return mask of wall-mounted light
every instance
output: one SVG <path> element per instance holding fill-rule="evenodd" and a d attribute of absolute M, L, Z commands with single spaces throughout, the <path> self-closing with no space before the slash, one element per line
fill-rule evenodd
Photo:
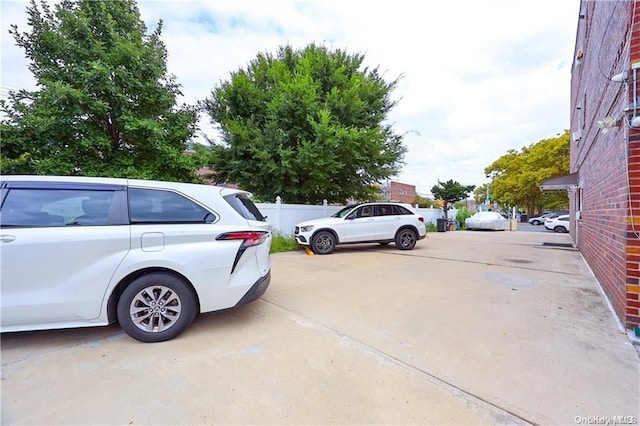
<path fill-rule="evenodd" d="M 612 82 L 616 82 L 621 83 L 626 82 L 628 79 L 628 73 L 629 72 L 625 71 L 624 72 L 614 75 L 611 79 Z"/>
<path fill-rule="evenodd" d="M 600 131 L 604 134 L 608 132 L 611 128 L 615 127 L 619 127 L 622 123 L 622 119 L 615 119 L 617 118 L 610 116 L 606 116 L 608 117 L 605 117 L 601 120 L 597 121 L 597 127 L 602 130 Z"/>
<path fill-rule="evenodd" d="M 621 122 L 621 120 L 611 116 L 606 116 L 608 117 L 605 117 L 601 120 L 597 121 L 597 126 L 601 129 L 606 130 L 611 128 L 620 126 Z"/>

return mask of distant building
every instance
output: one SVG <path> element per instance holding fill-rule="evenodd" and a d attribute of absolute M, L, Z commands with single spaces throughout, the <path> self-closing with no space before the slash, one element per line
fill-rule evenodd
<path fill-rule="evenodd" d="M 415 185 L 411 185 L 403 183 L 391 181 L 388 185 L 386 189 L 386 194 L 385 200 L 390 201 L 399 202 L 413 204 L 415 200 L 417 194 Z"/>

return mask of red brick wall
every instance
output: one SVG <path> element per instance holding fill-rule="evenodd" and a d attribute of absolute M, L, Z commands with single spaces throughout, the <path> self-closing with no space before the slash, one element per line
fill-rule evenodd
<path fill-rule="evenodd" d="M 627 256 L 626 271 L 627 275 L 625 296 L 626 302 L 626 324 L 640 326 L 640 303 L 639 299 L 640 289 L 640 129 L 629 128 L 629 156 L 628 161 L 630 190 L 628 215 L 626 219 L 627 225 Z M 630 64 L 640 64 L 640 3 L 633 1 L 632 13 L 636 21 L 631 24 L 630 51 Z M 640 93 L 640 68 L 637 69 L 635 79 L 639 81 L 634 83 L 633 71 L 630 71 L 630 88 L 627 94 L 627 102 L 634 102 L 634 87 L 637 97 Z"/>
<path fill-rule="evenodd" d="M 416 194 L 416 186 L 407 184 L 391 181 L 390 184 L 390 200 L 405 203 L 413 204 L 415 200 Z"/>
<path fill-rule="evenodd" d="M 629 31 L 634 7 L 639 8 L 636 14 L 640 17 L 640 5 L 630 2 L 582 1 L 580 14 L 585 16 L 578 19 L 575 55 L 583 58 L 574 61 L 571 77 L 571 133 L 581 137 L 571 139 L 571 172 L 579 171 L 579 182 L 582 189 L 582 198 L 579 204 L 579 191 L 570 192 L 570 212 L 581 209 L 581 221 L 572 220 L 572 235 L 618 315 L 628 328 L 640 324 L 636 289 L 640 294 L 640 240 L 632 231 L 633 217 L 637 216 L 637 229 L 640 234 L 640 132 L 630 130 L 625 124 L 603 131 L 596 123 L 608 115 L 618 119 L 629 102 L 629 91 L 626 85 L 611 81 L 611 77 L 629 68 L 635 56 L 640 60 L 640 32 L 637 32 L 637 51 L 629 48 Z M 637 210 L 629 210 L 629 178 L 631 183 L 631 197 Z M 631 151 L 627 155 L 627 143 Z M 627 175 L 627 163 L 631 172 Z"/>

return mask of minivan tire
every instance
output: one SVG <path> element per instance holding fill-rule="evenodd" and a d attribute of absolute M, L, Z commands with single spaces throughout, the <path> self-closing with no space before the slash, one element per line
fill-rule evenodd
<path fill-rule="evenodd" d="M 191 288 L 180 278 L 172 274 L 164 272 L 152 272 L 135 279 L 123 292 L 118 302 L 117 311 L 118 322 L 123 330 L 131 337 L 143 342 L 159 342 L 172 339 L 184 331 L 193 321 L 197 312 L 197 301 Z"/>

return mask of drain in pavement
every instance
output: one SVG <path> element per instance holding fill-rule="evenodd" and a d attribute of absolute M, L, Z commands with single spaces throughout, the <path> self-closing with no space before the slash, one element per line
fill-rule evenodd
<path fill-rule="evenodd" d="M 572 243 L 557 243 L 549 242 L 545 242 L 541 245 L 545 246 L 552 247 L 575 248 L 574 247 Z"/>
<path fill-rule="evenodd" d="M 503 258 L 503 260 L 515 263 L 525 264 L 534 262 L 534 260 L 526 258 Z"/>

